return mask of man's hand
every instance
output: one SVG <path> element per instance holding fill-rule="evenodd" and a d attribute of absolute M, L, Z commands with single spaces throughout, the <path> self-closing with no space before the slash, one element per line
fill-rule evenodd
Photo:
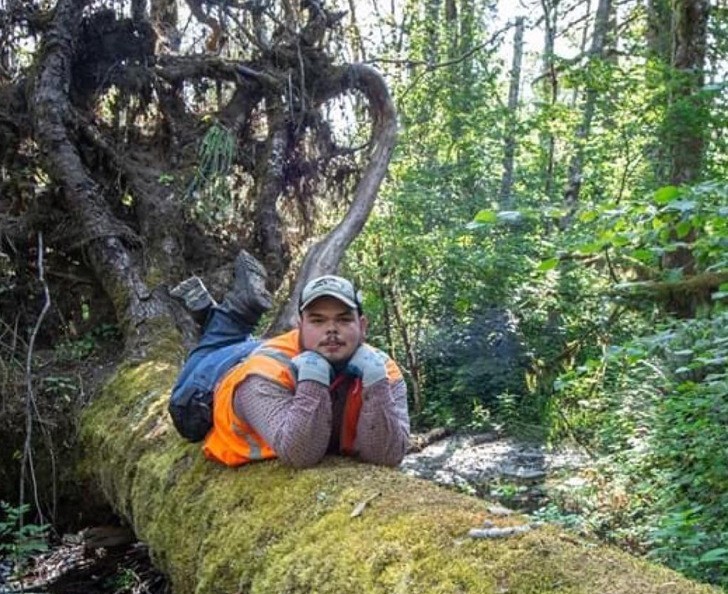
<path fill-rule="evenodd" d="M 367 345 L 363 344 L 358 347 L 350 360 L 346 368 L 346 373 L 353 376 L 362 378 L 363 387 L 366 388 L 386 377 L 386 371 L 385 360 L 380 353 Z"/>
<path fill-rule="evenodd" d="M 291 359 L 297 370 L 297 378 L 298 382 L 312 380 L 322 384 L 328 387 L 330 385 L 332 368 L 327 360 L 321 355 L 313 351 L 305 351 Z"/>

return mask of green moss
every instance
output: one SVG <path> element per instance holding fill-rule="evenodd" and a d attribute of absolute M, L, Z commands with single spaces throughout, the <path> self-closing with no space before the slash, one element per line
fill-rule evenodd
<path fill-rule="evenodd" d="M 83 423 L 86 464 L 110 501 L 149 545 L 157 565 L 169 574 L 176 594 L 225 592 L 276 593 L 390 593 L 394 592 L 471 593 L 619 593 L 692 594 L 714 592 L 665 570 L 635 559 L 610 548 L 565 540 L 557 530 L 544 528 L 516 538 L 483 541 L 468 539 L 467 531 L 487 519 L 486 503 L 392 471 L 333 457 L 313 469 L 296 471 L 273 461 L 229 470 L 204 460 L 198 445 L 186 444 L 176 435 L 166 414 L 167 399 L 182 357 L 173 335 L 160 326 L 160 337 L 144 360 L 122 366 L 87 413 Z M 376 493 L 381 494 L 371 500 L 359 517 L 350 517 L 354 507 Z M 519 518 L 491 518 L 498 523 L 519 523 Z"/>

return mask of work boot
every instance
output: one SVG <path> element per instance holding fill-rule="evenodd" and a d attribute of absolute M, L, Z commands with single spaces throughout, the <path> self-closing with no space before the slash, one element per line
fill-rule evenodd
<path fill-rule="evenodd" d="M 198 324 L 202 325 L 206 319 L 211 307 L 217 304 L 208 291 L 201 279 L 197 276 L 193 276 L 180 283 L 170 290 L 170 295 L 175 298 L 183 302 L 185 307 L 190 313 L 193 318 Z"/>
<path fill-rule="evenodd" d="M 222 303 L 222 307 L 239 315 L 245 321 L 250 324 L 256 324 L 262 315 L 272 307 L 272 296 L 266 287 L 267 273 L 262 264 L 245 250 L 241 250 L 235 261 L 234 268 L 234 280 L 232 288 L 227 292 Z"/>

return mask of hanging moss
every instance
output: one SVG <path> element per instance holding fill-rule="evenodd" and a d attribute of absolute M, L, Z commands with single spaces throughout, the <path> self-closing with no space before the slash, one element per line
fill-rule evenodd
<path fill-rule="evenodd" d="M 177 436 L 166 414 L 167 399 L 183 355 L 173 334 L 163 333 L 148 358 L 120 368 L 84 417 L 85 469 L 90 472 L 116 510 L 131 524 L 140 539 L 148 543 L 156 564 L 169 575 L 175 594 L 252 593 L 457 593 L 628 593 L 681 594 L 718 592 L 710 587 L 692 583 L 676 574 L 608 547 L 564 537 L 557 529 L 544 527 L 520 536 L 499 540 L 474 540 L 467 537 L 468 530 L 488 519 L 501 526 L 523 523 L 518 517 L 489 518 L 485 503 L 395 471 L 336 457 L 330 458 L 311 470 L 293 470 L 275 461 L 228 469 L 205 460 L 198 445 L 188 444 Z M 357 504 L 375 495 L 357 518 L 350 516 Z"/>

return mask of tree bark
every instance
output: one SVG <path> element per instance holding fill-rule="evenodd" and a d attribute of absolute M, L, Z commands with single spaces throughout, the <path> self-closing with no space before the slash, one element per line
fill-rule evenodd
<path fill-rule="evenodd" d="M 281 221 L 278 211 L 277 205 L 284 188 L 284 164 L 288 135 L 285 123 L 276 118 L 271 110 L 269 114 L 269 131 L 267 147 L 261 156 L 259 170 L 257 177 L 255 235 L 263 257 L 263 261 L 274 286 L 280 286 L 290 261 L 289 251 L 285 242 Z"/>
<path fill-rule="evenodd" d="M 513 204 L 512 195 L 514 162 L 515 158 L 519 94 L 521 78 L 521 66 L 523 50 L 524 18 L 519 16 L 516 20 L 516 28 L 514 36 L 512 65 L 510 79 L 508 102 L 508 110 L 503 163 L 503 173 L 501 183 L 499 204 L 501 209 L 507 210 L 512 208 Z"/>
<path fill-rule="evenodd" d="M 556 104 L 558 89 L 558 80 L 554 60 L 554 51 L 558 13 L 558 3 L 551 4 L 549 0 L 541 0 L 544 18 L 543 80 L 542 90 L 544 99 L 552 109 Z M 540 144 L 545 155 L 544 174 L 544 195 L 551 199 L 554 185 L 555 137 L 551 130 L 540 133 Z"/>
<path fill-rule="evenodd" d="M 75 41 L 78 37 L 84 3 L 72 0 L 60 0 L 56 6 L 54 19 L 46 36 L 46 43 L 34 85 L 32 111 L 37 140 L 45 159 L 45 163 L 51 176 L 62 185 L 66 210 L 79 224 L 85 235 L 82 240 L 86 245 L 91 267 L 114 304 L 118 319 L 127 340 L 127 346 L 136 351 L 144 346 L 144 327 L 149 321 L 171 315 L 165 302 L 150 288 L 140 272 L 138 261 L 141 242 L 136 233 L 115 218 L 104 199 L 102 190 L 93 179 L 82 161 L 76 146 L 69 136 L 69 130 L 76 128 L 76 117 L 68 95 Z"/>
<path fill-rule="evenodd" d="M 706 77 L 704 72 L 707 49 L 707 28 L 710 3 L 706 0 L 680 0 L 673 3 L 671 9 L 663 2 L 655 1 L 650 3 L 650 27 L 648 31 L 648 40 L 654 56 L 661 60 L 671 73 L 670 80 L 666 81 L 667 89 L 665 118 L 659 136 L 659 148 L 655 169 L 658 176 L 668 175 L 669 183 L 675 185 L 691 184 L 697 182 L 705 152 L 706 100 L 700 93 Z M 709 301 L 709 292 L 690 294 L 675 291 L 667 302 L 667 310 L 681 318 L 694 318 L 698 306 Z M 678 271 L 684 276 L 689 277 L 695 273 L 695 258 L 689 248 L 681 246 L 675 250 L 664 254 L 662 264 L 664 269 Z M 696 234 L 692 230 L 683 240 L 687 243 L 693 243 Z"/>
<path fill-rule="evenodd" d="M 489 519 L 500 526 L 524 525 L 525 518 L 489 516 L 485 502 L 407 476 L 396 470 L 372 466 L 341 457 L 329 458 L 313 469 L 301 471 L 285 467 L 276 461 L 250 464 L 236 469 L 224 468 L 203 459 L 199 446 L 185 443 L 176 435 L 166 415 L 167 396 L 183 355 L 174 327 L 160 328 L 147 359 L 123 365 L 83 418 L 84 464 L 111 504 L 149 547 L 156 565 L 169 576 L 174 594 L 355 592 L 490 593 L 507 590 L 513 594 L 552 591 L 590 594 L 607 590 L 612 594 L 718 594 L 716 589 L 692 583 L 666 568 L 658 567 L 603 545 L 588 544 L 551 527 L 540 527 L 520 536 L 497 540 L 475 540 L 466 535 Z"/>
<path fill-rule="evenodd" d="M 297 315 L 298 297 L 307 281 L 320 275 L 335 273 L 346 249 L 362 229 L 373 207 L 379 187 L 387 169 L 396 140 L 397 123 L 394 105 L 384 80 L 374 69 L 365 65 L 350 65 L 341 72 L 341 87 L 359 90 L 368 99 L 373 120 L 370 142 L 372 152 L 367 166 L 356 188 L 350 208 L 339 224 L 309 250 L 304 259 L 287 303 L 279 312 L 267 333 L 274 334 L 290 327 Z"/>
<path fill-rule="evenodd" d="M 427 37 L 426 60 L 429 66 L 433 66 L 439 61 L 440 47 L 440 25 L 442 0 L 427 0 L 424 8 L 425 14 L 425 25 Z"/>
<path fill-rule="evenodd" d="M 569 225 L 578 204 L 582 181 L 584 162 L 584 146 L 590 135 L 592 123 L 596 109 L 597 90 L 591 87 L 586 90 L 582 114 L 582 119 L 575 136 L 575 150 L 569 164 L 567 184 L 564 194 L 564 204 L 568 213 L 561 221 L 562 228 Z M 609 29 L 611 10 L 611 0 L 599 0 L 595 18 L 594 29 L 591 46 L 589 52 L 589 61 L 595 61 L 603 58 Z"/>

